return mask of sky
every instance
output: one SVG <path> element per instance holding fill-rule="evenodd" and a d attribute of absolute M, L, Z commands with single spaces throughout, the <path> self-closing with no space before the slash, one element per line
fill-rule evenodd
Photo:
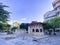
<path fill-rule="evenodd" d="M 5 5 L 9 6 L 9 7 L 4 9 L 9 10 L 7 11 L 11 12 L 10 17 L 10 22 L 19 22 L 28 23 L 32 21 L 38 21 L 43 22 L 44 20 L 44 15 L 47 11 L 51 11 L 53 9 L 52 2 L 55 0 L 0 0 L 0 2 L 4 4 Z"/>

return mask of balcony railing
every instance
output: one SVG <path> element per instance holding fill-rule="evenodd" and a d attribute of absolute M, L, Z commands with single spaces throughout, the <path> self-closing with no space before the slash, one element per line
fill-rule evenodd
<path fill-rule="evenodd" d="M 60 0 L 56 0 L 52 3 L 54 5 Z"/>
<path fill-rule="evenodd" d="M 60 3 L 57 3 L 54 7 L 54 9 L 58 8 L 60 5 Z"/>

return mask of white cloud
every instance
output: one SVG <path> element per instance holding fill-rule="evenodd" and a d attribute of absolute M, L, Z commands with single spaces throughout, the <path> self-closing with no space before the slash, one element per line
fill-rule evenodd
<path fill-rule="evenodd" d="M 23 21 L 27 19 L 25 18 L 20 19 L 23 20 Z"/>
<path fill-rule="evenodd" d="M 7 23 L 11 25 L 14 23 L 10 21 Z"/>

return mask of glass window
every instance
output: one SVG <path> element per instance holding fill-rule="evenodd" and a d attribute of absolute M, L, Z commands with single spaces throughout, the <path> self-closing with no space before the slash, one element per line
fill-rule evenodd
<path fill-rule="evenodd" d="M 34 32 L 34 29 L 32 29 L 32 32 Z"/>
<path fill-rule="evenodd" d="M 40 29 L 40 32 L 42 32 L 42 29 Z"/>
<path fill-rule="evenodd" d="M 36 28 L 36 32 L 39 32 L 38 28 L 37 30 Z"/>

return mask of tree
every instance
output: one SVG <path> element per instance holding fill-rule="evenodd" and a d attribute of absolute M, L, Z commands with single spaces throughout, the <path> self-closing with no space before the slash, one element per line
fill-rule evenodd
<path fill-rule="evenodd" d="M 60 17 L 56 17 L 52 19 L 51 18 L 50 22 L 52 26 L 53 31 L 54 29 L 54 34 L 56 34 L 55 31 L 56 28 L 60 28 Z"/>
<path fill-rule="evenodd" d="M 5 24 L 4 29 L 7 31 L 9 31 L 11 26 L 10 24 Z"/>
<path fill-rule="evenodd" d="M 2 26 L 4 26 L 3 23 L 0 23 L 0 31 L 2 32 L 4 27 Z"/>
<path fill-rule="evenodd" d="M 8 21 L 10 11 L 9 13 L 8 11 L 3 8 L 7 7 L 9 6 L 3 5 L 1 2 L 0 4 L 0 21 L 4 22 Z"/>
<path fill-rule="evenodd" d="M 6 31 L 10 29 L 10 25 L 6 23 L 0 22 L 0 30 L 1 32 Z"/>
<path fill-rule="evenodd" d="M 26 29 L 27 32 L 28 30 L 29 23 L 23 23 L 20 25 L 20 29 Z"/>
<path fill-rule="evenodd" d="M 0 4 L 0 31 L 2 31 L 6 29 L 7 29 L 7 25 L 9 27 L 7 24 L 8 19 L 10 16 L 9 17 L 10 11 L 9 13 L 6 9 L 5 11 L 5 7 L 9 7 L 5 5 L 4 6 L 1 2 Z"/>
<path fill-rule="evenodd" d="M 16 32 L 14 31 L 19 27 L 12 27 L 11 31 L 12 31 Z"/>
<path fill-rule="evenodd" d="M 56 35 L 55 30 L 56 28 L 60 28 L 60 17 L 56 17 L 54 18 L 53 18 L 46 22 L 46 25 L 44 26 L 46 30 L 47 29 L 52 28 L 54 32 L 54 35 Z"/>
<path fill-rule="evenodd" d="M 51 34 L 51 30 L 48 30 L 52 28 L 52 25 L 50 23 L 46 22 L 45 22 L 43 27 L 45 31 L 48 31 L 50 36 Z"/>
<path fill-rule="evenodd" d="M 50 23 L 46 22 L 45 22 L 43 27 L 44 29 L 44 30 L 52 28 L 52 25 Z"/>

